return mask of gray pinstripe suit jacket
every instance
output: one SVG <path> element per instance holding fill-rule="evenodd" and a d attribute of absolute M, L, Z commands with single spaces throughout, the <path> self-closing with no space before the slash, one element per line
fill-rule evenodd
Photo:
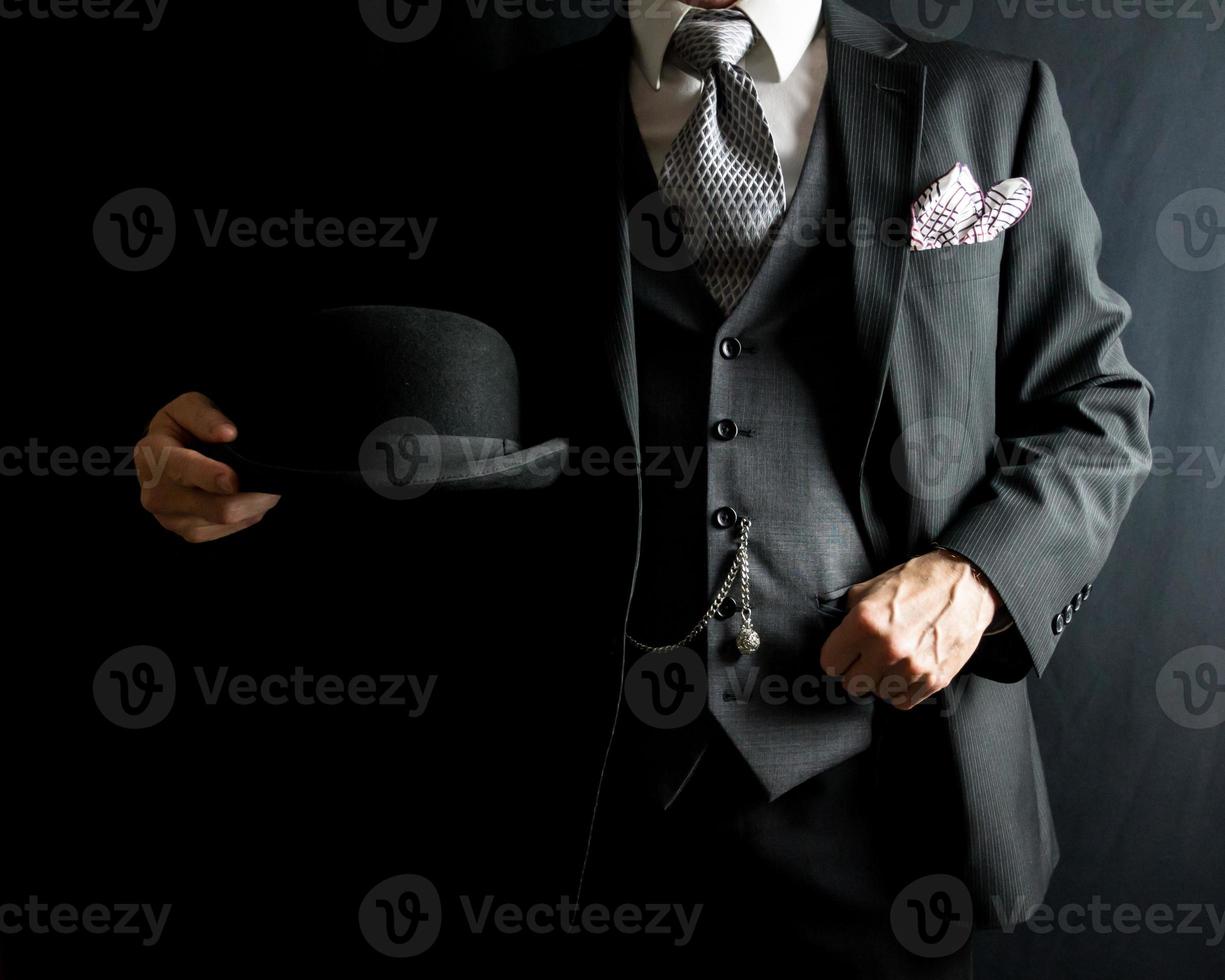
<path fill-rule="evenodd" d="M 1128 363 L 1119 339 L 1131 310 L 1097 275 L 1101 230 L 1084 190 L 1050 70 L 1042 63 L 946 43 L 907 42 L 839 0 L 825 0 L 830 23 L 828 100 L 855 237 L 852 247 L 855 363 L 846 365 L 851 397 L 845 414 L 859 461 L 859 513 L 879 571 L 938 542 L 967 555 L 990 577 L 1015 621 L 1015 630 L 985 641 L 956 685 L 945 693 L 941 744 L 931 748 L 952 758 L 961 792 L 958 801 L 902 800 L 899 805 L 946 806 L 965 825 L 965 872 L 980 924 L 1014 921 L 1042 896 L 1059 856 L 1024 678 L 1042 673 L 1105 560 L 1131 501 L 1148 472 L 1151 387 Z M 627 25 L 619 19 L 600 37 L 567 50 L 533 86 L 546 126 L 565 126 L 569 159 L 555 164 L 550 192 L 564 199 L 566 185 L 593 202 L 590 209 L 567 209 L 568 230 L 585 244 L 582 257 L 558 257 L 575 278 L 573 316 L 553 335 L 560 350 L 598 334 L 611 383 L 601 388 L 578 371 L 572 401 L 607 394 L 622 439 L 637 440 L 638 392 L 626 207 L 612 162 L 620 150 L 620 122 L 610 108 L 621 104 L 629 50 Z M 984 186 L 1009 176 L 1027 176 L 1036 194 L 1029 215 L 994 242 L 916 253 L 906 247 L 910 204 L 923 188 L 960 159 Z M 573 77 L 572 103 L 542 85 Z M 887 711 L 903 742 L 911 716 Z M 618 646 L 629 590 L 621 614 L 614 615 Z M 940 478 L 928 479 L 934 453 Z M 625 555 L 625 577 L 637 558 Z"/>

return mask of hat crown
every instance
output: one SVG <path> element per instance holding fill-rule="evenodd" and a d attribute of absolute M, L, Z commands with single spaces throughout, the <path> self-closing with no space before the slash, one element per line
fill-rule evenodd
<path fill-rule="evenodd" d="M 418 419 L 437 435 L 519 441 L 519 380 L 513 352 L 504 337 L 487 325 L 456 313 L 400 306 L 355 306 L 326 310 L 299 322 L 270 330 L 247 357 L 243 380 L 223 404 L 238 425 L 244 450 L 276 464 L 314 469 L 351 468 L 358 448 L 372 431 L 398 418 Z"/>

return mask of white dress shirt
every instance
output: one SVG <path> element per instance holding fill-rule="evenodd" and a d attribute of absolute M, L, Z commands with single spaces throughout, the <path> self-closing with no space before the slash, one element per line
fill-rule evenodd
<path fill-rule="evenodd" d="M 821 26 L 821 0 L 741 0 L 733 5 L 753 22 L 761 38 L 741 64 L 754 80 L 780 159 L 789 204 L 803 167 L 827 73 L 825 29 Z M 700 100 L 701 82 L 665 58 L 673 33 L 684 17 L 701 8 L 676 0 L 631 0 L 629 10 L 635 49 L 629 74 L 630 94 L 639 129 L 657 176 L 673 143 Z"/>

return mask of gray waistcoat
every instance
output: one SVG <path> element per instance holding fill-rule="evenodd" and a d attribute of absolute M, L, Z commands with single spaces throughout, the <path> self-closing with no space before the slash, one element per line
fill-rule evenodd
<path fill-rule="evenodd" d="M 819 670 L 819 650 L 832 624 L 830 596 L 871 575 L 867 549 L 847 496 L 858 485 L 857 462 L 844 439 L 844 365 L 851 362 L 852 316 L 846 228 L 827 222 L 827 208 L 844 215 L 826 105 L 823 101 L 799 184 L 770 255 L 731 317 L 725 318 L 692 269 L 661 271 L 656 263 L 633 262 L 633 291 L 638 358 L 644 497 L 642 556 L 630 622 L 630 634 L 650 644 L 672 643 L 684 635 L 708 606 L 734 555 L 737 534 L 730 510 L 751 519 L 752 616 L 763 645 L 752 655 L 737 654 L 738 607 L 730 603 L 693 646 L 706 660 L 708 712 L 681 731 L 642 731 L 655 790 L 669 803 L 699 760 L 715 723 L 722 727 L 773 798 L 788 787 L 865 750 L 871 741 L 871 704 L 855 701 Z M 659 190 L 630 111 L 626 112 L 626 200 L 630 209 Z"/>

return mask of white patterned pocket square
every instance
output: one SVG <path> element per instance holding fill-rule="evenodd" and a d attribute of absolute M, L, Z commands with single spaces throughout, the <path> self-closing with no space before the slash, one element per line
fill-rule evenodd
<path fill-rule="evenodd" d="M 911 207 L 911 225 L 910 246 L 912 250 L 938 249 L 946 246 L 989 242 L 1020 220 L 1027 212 L 1032 202 L 1033 193 L 1031 183 L 1025 177 L 1014 177 L 996 183 L 984 195 L 967 166 L 959 161 L 944 175 L 927 187 Z"/>

